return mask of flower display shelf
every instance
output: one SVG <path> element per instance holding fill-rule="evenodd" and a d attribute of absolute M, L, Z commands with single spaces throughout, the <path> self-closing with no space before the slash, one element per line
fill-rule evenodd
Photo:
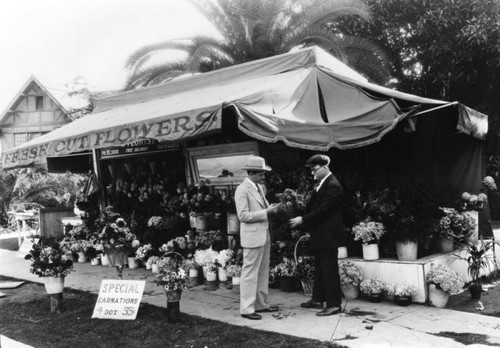
<path fill-rule="evenodd" d="M 403 261 L 392 258 L 383 258 L 376 260 L 368 261 L 364 260 L 360 257 L 349 257 L 343 260 L 349 261 L 361 268 L 364 278 L 380 279 L 389 284 L 403 283 L 414 286 L 416 290 L 411 302 L 423 304 L 427 302 L 429 294 L 428 287 L 426 283 L 426 276 L 431 269 L 433 264 L 444 264 L 451 268 L 455 272 L 459 273 L 464 281 L 469 282 L 472 280 L 467 271 L 468 265 L 466 261 L 457 261 L 453 254 L 459 253 L 463 256 L 466 256 L 466 251 L 461 249 L 448 253 L 439 253 L 420 258 L 414 261 Z M 500 260 L 500 248 L 496 248 L 496 258 Z M 500 232 L 495 232 L 496 240 L 500 240 Z M 482 273 L 480 275 L 487 275 L 488 273 Z M 489 252 L 494 253 L 491 249 Z M 494 270 L 493 266 L 490 271 Z"/>

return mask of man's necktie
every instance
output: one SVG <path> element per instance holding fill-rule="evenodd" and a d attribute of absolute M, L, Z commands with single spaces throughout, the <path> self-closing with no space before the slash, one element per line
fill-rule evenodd
<path fill-rule="evenodd" d="M 267 208 L 268 206 L 267 202 L 263 193 L 258 184 L 256 184 L 257 188 L 257 190 L 259 193 L 265 207 Z"/>

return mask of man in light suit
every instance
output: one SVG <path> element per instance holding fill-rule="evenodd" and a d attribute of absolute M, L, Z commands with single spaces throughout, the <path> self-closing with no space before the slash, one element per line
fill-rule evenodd
<path fill-rule="evenodd" d="M 323 309 L 315 315 L 322 316 L 328 316 L 341 312 L 341 290 L 338 263 L 338 248 L 344 237 L 344 228 L 342 218 L 342 186 L 329 169 L 330 158 L 325 155 L 315 155 L 306 160 L 306 165 L 319 183 L 312 193 L 311 198 L 306 207 L 306 213 L 302 216 L 297 217 L 290 220 L 290 227 L 295 228 L 300 226 L 310 233 L 310 246 L 315 258 L 315 268 L 312 300 L 301 304 L 301 308 L 310 308 Z M 325 300 L 326 306 L 322 308 Z"/>
<path fill-rule="evenodd" d="M 242 169 L 247 171 L 248 176 L 237 188 L 235 194 L 235 200 L 238 217 L 240 221 L 240 237 L 243 250 L 243 264 L 240 281 L 240 313 L 245 319 L 258 320 L 262 318 L 257 312 L 275 312 L 280 309 L 276 306 L 267 303 L 269 275 L 270 249 L 271 242 L 269 230 L 268 215 L 278 212 L 278 204 L 269 205 L 264 195 L 262 184 L 265 177 L 265 173 L 271 171 L 270 167 L 265 164 L 264 158 L 250 155 Z"/>

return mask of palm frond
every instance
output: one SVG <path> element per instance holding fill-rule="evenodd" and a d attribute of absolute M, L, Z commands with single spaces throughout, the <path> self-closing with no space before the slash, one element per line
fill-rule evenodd
<path fill-rule="evenodd" d="M 155 44 L 149 45 L 144 46 L 135 51 L 130 55 L 125 64 L 125 68 L 135 70 L 140 69 L 141 67 L 151 56 L 160 51 L 169 50 L 175 50 L 186 51 L 192 44 L 191 39 L 175 39 Z"/>

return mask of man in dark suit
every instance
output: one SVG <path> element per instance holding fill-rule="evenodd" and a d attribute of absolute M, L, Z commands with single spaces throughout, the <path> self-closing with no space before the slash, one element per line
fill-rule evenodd
<path fill-rule="evenodd" d="M 342 186 L 329 169 L 330 158 L 325 155 L 314 155 L 307 160 L 306 165 L 319 183 L 315 188 L 307 205 L 305 215 L 290 219 L 290 224 L 292 228 L 300 227 L 310 233 L 310 246 L 315 258 L 315 268 L 313 292 L 311 300 L 301 304 L 301 308 L 311 308 L 322 309 L 317 316 L 328 316 L 341 312 L 341 290 L 338 266 L 338 250 L 344 231 L 341 206 Z M 323 308 L 323 301 L 326 301 L 326 306 Z"/>

